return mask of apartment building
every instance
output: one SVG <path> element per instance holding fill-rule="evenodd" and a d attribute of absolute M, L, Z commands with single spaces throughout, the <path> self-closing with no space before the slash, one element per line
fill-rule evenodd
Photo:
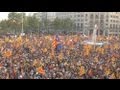
<path fill-rule="evenodd" d="M 115 34 L 120 34 L 120 12 L 56 12 L 56 17 L 61 18 L 59 19 L 69 18 L 74 21 L 75 27 L 77 28 L 74 28 L 78 31 L 84 32 L 83 33 L 88 35 L 92 34 L 94 27 L 95 24 L 97 24 L 98 28 L 98 32 L 96 33 L 104 35 L 112 34 L 117 35 Z"/>
<path fill-rule="evenodd" d="M 51 21 L 55 21 L 53 20 L 57 17 L 56 16 L 55 12 L 39 12 L 35 15 L 41 20 L 39 21 L 44 21 L 46 19 Z"/>

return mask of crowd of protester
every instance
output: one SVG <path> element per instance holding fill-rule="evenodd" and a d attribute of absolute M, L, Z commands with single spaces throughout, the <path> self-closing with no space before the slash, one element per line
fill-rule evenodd
<path fill-rule="evenodd" d="M 97 41 L 105 41 L 109 42 L 109 44 L 105 44 L 101 46 L 97 46 L 89 45 L 82 44 L 83 41 L 88 39 L 91 37 L 85 37 L 82 35 L 77 34 L 75 35 L 36 35 L 32 34 L 34 35 L 16 36 L 1 36 L 0 39 L 0 79 L 120 79 L 120 38 L 117 36 L 99 36 L 97 37 Z"/>

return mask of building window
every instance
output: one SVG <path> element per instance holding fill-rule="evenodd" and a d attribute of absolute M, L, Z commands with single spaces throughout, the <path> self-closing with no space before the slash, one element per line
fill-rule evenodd
<path fill-rule="evenodd" d="M 77 22 L 76 25 L 77 27 Z"/>
<path fill-rule="evenodd" d="M 106 19 L 106 22 L 108 22 L 108 19 Z"/>
<path fill-rule="evenodd" d="M 116 24 L 116 30 L 118 28 Z"/>
<path fill-rule="evenodd" d="M 90 18 L 93 19 L 93 14 L 92 15 L 91 13 Z"/>
<path fill-rule="evenodd" d="M 81 23 L 81 28 L 83 28 L 83 23 Z"/>
<path fill-rule="evenodd" d="M 77 16 L 80 17 L 80 15 Z"/>
<path fill-rule="evenodd" d="M 98 15 L 97 14 L 95 18 L 98 19 Z"/>
<path fill-rule="evenodd" d="M 112 24 L 110 24 L 110 28 L 112 28 Z"/>
<path fill-rule="evenodd" d="M 115 24 L 113 24 L 113 28 L 115 28 Z"/>
<path fill-rule="evenodd" d="M 90 24 L 93 24 L 93 21 L 90 21 Z"/>
<path fill-rule="evenodd" d="M 105 17 L 108 18 L 108 15 Z"/>
<path fill-rule="evenodd" d="M 89 14 L 86 14 L 86 18 L 88 15 Z"/>
<path fill-rule="evenodd" d="M 103 23 L 103 20 L 100 20 L 101 23 Z"/>
<path fill-rule="evenodd" d="M 96 19 L 95 24 L 98 24 L 98 20 L 97 21 Z"/>
<path fill-rule="evenodd" d="M 101 19 L 104 19 L 104 17 L 105 16 L 101 15 Z"/>

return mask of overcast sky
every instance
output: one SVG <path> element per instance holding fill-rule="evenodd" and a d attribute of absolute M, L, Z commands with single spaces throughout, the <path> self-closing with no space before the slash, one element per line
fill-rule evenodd
<path fill-rule="evenodd" d="M 4 19 L 8 19 L 7 18 L 9 12 L 0 12 L 0 20 Z"/>
<path fill-rule="evenodd" d="M 0 20 L 7 19 L 8 15 L 9 12 L 0 12 Z M 34 12 L 26 12 L 26 15 L 29 15 L 31 13 L 36 13 Z"/>
<path fill-rule="evenodd" d="M 8 15 L 9 12 L 0 12 L 0 20 L 7 19 Z M 32 14 L 33 13 L 37 13 L 35 12 L 26 12 L 26 15 Z M 49 15 L 55 15 L 55 13 L 54 12 L 50 12 Z"/>

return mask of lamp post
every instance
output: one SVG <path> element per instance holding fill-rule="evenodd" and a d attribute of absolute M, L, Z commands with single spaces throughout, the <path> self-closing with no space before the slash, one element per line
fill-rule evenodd
<path fill-rule="evenodd" d="M 23 34 L 24 30 L 23 32 L 23 12 L 22 15 L 22 29 L 21 33 Z"/>
<path fill-rule="evenodd" d="M 16 33 L 16 28 L 14 26 L 14 33 Z M 14 25 L 16 22 L 15 20 L 12 21 Z"/>
<path fill-rule="evenodd" d="M 46 26 L 46 32 L 48 32 L 48 25 L 47 16 L 47 12 L 45 12 L 45 16 Z"/>
<path fill-rule="evenodd" d="M 23 14 L 25 13 L 22 13 L 22 25 L 21 36 L 24 36 L 25 35 L 24 31 L 24 27 L 23 23 L 24 19 Z"/>

